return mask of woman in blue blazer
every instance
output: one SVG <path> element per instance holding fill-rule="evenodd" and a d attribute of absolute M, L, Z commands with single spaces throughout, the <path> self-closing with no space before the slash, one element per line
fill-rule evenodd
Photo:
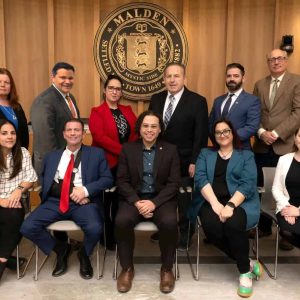
<path fill-rule="evenodd" d="M 215 123 L 213 130 L 213 143 L 216 149 L 203 149 L 198 157 L 196 165 L 195 182 L 195 198 L 193 203 L 194 219 L 199 215 L 204 232 L 210 242 L 226 253 L 230 257 L 236 260 L 237 266 L 240 273 L 238 294 L 243 297 L 249 297 L 252 293 L 252 280 L 253 276 L 260 277 L 262 270 L 261 266 L 258 262 L 249 260 L 249 244 L 247 231 L 258 223 L 260 210 L 259 197 L 256 188 L 256 168 L 253 153 L 247 150 L 239 150 L 239 141 L 231 123 L 227 120 L 221 119 Z"/>

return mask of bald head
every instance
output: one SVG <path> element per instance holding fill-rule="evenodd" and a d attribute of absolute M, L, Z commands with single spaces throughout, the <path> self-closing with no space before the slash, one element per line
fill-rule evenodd
<path fill-rule="evenodd" d="M 268 54 L 267 55 L 267 61 L 270 72 L 273 77 L 277 78 L 279 77 L 287 70 L 288 60 L 287 52 L 280 49 L 274 49 Z"/>

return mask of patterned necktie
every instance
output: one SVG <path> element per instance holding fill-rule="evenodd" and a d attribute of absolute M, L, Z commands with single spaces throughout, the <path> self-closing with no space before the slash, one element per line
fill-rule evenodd
<path fill-rule="evenodd" d="M 274 98 L 275 99 L 278 87 L 278 84 L 279 80 L 278 79 L 274 79 L 273 82 L 273 86 L 271 92 L 270 99 L 269 97 L 270 104 L 271 109 L 272 107 L 274 102 Z"/>
<path fill-rule="evenodd" d="M 222 115 L 223 119 L 224 117 L 225 119 L 228 114 L 230 106 L 232 101 L 232 96 L 233 98 L 234 94 L 230 94 L 229 97 L 226 102 L 223 109 L 221 117 Z"/>
<path fill-rule="evenodd" d="M 65 95 L 67 96 L 65 97 L 68 103 L 69 108 L 71 112 L 73 118 L 77 118 L 77 114 L 74 107 L 73 103 L 69 95 Z"/>
<path fill-rule="evenodd" d="M 164 119 L 164 123 L 165 127 L 167 127 L 172 115 L 173 110 L 173 106 L 175 99 L 176 98 L 172 95 L 169 96 L 170 100 L 169 104 L 165 112 Z"/>
<path fill-rule="evenodd" d="M 59 207 L 61 212 L 64 213 L 68 211 L 69 207 L 69 198 L 71 181 L 72 173 L 74 166 L 74 154 L 71 154 L 71 157 L 64 177 L 61 191 L 60 202 Z"/>

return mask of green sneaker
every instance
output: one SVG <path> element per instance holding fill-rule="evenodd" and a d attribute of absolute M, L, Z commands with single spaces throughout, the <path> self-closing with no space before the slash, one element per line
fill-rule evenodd
<path fill-rule="evenodd" d="M 253 291 L 252 283 L 253 275 L 251 272 L 247 272 L 249 273 L 240 274 L 239 280 L 240 280 L 239 286 L 237 292 L 237 293 L 240 297 L 247 298 L 251 296 Z M 250 279 L 251 281 L 251 286 L 244 286 L 241 282 L 242 279 L 245 278 L 245 277 Z"/>
<path fill-rule="evenodd" d="M 262 275 L 263 271 L 263 268 L 259 261 L 253 260 L 251 260 L 250 265 L 250 270 L 252 273 L 256 278 L 256 280 L 259 280 Z"/>

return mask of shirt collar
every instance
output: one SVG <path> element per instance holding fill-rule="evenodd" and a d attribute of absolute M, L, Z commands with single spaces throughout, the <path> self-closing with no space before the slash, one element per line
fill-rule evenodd
<path fill-rule="evenodd" d="M 55 85 L 56 84 L 52 83 L 52 86 L 61 94 L 64 99 L 65 99 L 65 97 L 69 94 L 65 94 L 60 91 Z"/>
<path fill-rule="evenodd" d="M 234 92 L 232 92 L 228 91 L 228 96 L 227 96 L 228 98 L 230 94 L 234 94 L 234 98 L 235 96 L 236 98 L 240 95 L 243 90 L 243 88 L 240 88 L 240 89 Z"/>
<path fill-rule="evenodd" d="M 181 98 L 181 97 L 184 91 L 184 86 L 179 92 L 173 95 L 177 101 L 178 100 Z M 169 98 L 172 94 L 168 91 L 168 100 Z"/>
<path fill-rule="evenodd" d="M 143 151 L 150 151 L 150 152 L 156 149 L 156 143 L 153 145 L 152 145 L 150 149 L 146 149 L 145 145 L 143 143 Z"/>
<path fill-rule="evenodd" d="M 71 154 L 74 154 L 74 159 L 75 159 L 81 147 L 74 152 L 71 151 L 66 147 L 65 151 L 68 156 L 71 157 Z"/>
<path fill-rule="evenodd" d="M 286 72 L 283 73 L 283 74 L 276 78 L 272 76 L 270 77 L 272 78 L 271 82 L 272 82 L 277 79 L 280 83 L 281 82 Z"/>

